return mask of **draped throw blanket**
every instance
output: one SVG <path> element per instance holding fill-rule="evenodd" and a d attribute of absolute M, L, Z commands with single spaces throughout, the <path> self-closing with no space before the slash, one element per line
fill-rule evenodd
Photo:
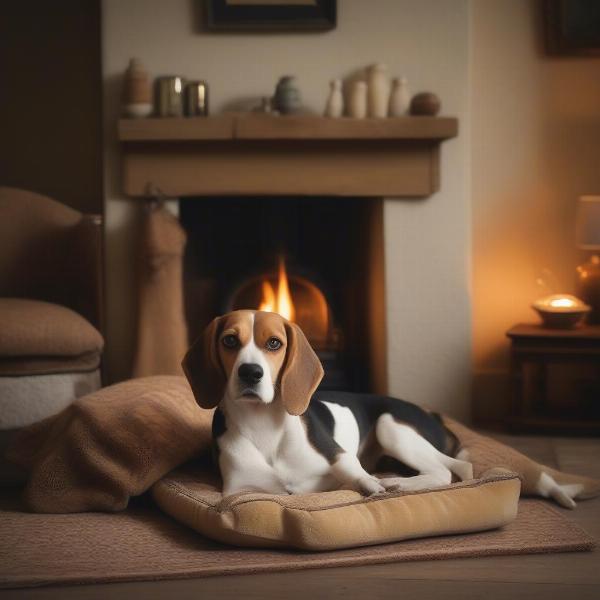
<path fill-rule="evenodd" d="M 183 290 L 183 257 L 186 241 L 186 235 L 178 220 L 162 204 L 153 204 L 147 213 L 143 228 L 139 258 L 139 296 L 137 342 L 133 368 L 133 377 L 141 377 L 155 375 L 182 375 L 181 361 L 188 347 L 187 330 L 184 311 Z"/>

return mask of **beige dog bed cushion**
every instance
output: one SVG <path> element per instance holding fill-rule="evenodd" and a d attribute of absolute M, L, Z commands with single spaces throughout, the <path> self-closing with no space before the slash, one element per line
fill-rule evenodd
<path fill-rule="evenodd" d="M 399 492 L 370 497 L 348 490 L 285 496 L 260 493 L 237 494 L 224 498 L 220 492 L 220 482 L 214 474 L 198 468 L 189 467 L 174 471 L 157 482 L 152 489 L 154 499 L 163 510 L 177 520 L 211 539 L 240 546 L 297 548 L 307 550 L 327 550 L 369 545 L 437 535 L 474 532 L 501 527 L 516 518 L 521 481 L 516 474 L 496 473 L 482 478 L 427 491 L 407 493 Z"/>

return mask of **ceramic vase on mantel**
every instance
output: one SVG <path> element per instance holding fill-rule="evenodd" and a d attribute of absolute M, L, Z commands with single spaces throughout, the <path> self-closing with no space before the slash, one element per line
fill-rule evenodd
<path fill-rule="evenodd" d="M 153 110 L 151 99 L 151 86 L 148 74 L 144 68 L 140 60 L 132 57 L 125 75 L 125 90 L 124 107 L 126 115 L 131 118 L 141 118 L 149 116 Z"/>
<path fill-rule="evenodd" d="M 359 80 L 353 82 L 350 87 L 348 105 L 348 115 L 353 118 L 362 119 L 366 117 L 367 113 L 367 82 Z"/>
<path fill-rule="evenodd" d="M 291 114 L 299 111 L 301 107 L 301 96 L 295 82 L 295 77 L 291 76 L 283 76 L 278 81 L 273 99 L 275 108 L 282 114 Z"/>
<path fill-rule="evenodd" d="M 367 68 L 368 95 L 368 117 L 383 118 L 387 116 L 388 112 L 390 89 L 388 70 L 386 65 L 381 63 L 376 63 Z"/>
<path fill-rule="evenodd" d="M 325 117 L 338 118 L 342 116 L 344 109 L 344 104 L 342 90 L 342 81 L 339 79 L 335 79 L 330 82 L 330 91 L 325 110 Z"/>
<path fill-rule="evenodd" d="M 388 116 L 393 117 L 398 117 L 406 115 L 409 110 L 411 98 L 406 77 L 400 77 L 392 79 L 391 91 L 389 101 Z"/>

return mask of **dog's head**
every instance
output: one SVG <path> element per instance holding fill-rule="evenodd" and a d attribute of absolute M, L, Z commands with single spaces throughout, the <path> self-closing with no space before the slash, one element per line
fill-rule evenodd
<path fill-rule="evenodd" d="M 287 412 L 294 415 L 302 414 L 306 409 L 311 397 L 323 376 L 323 370 L 319 360 L 299 327 L 275 313 L 246 310 L 239 310 L 214 319 L 208 326 L 202 336 L 196 340 L 185 356 L 182 365 L 199 405 L 205 408 L 214 408 L 225 396 L 235 402 L 263 404 L 269 404 L 280 398 Z"/>

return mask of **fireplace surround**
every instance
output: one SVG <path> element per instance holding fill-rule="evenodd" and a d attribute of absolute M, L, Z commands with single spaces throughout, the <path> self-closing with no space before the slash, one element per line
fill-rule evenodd
<path fill-rule="evenodd" d="M 415 198 L 428 196 L 439 189 L 439 143 L 456 135 L 458 126 L 455 118 L 413 117 L 356 120 L 226 114 L 206 119 L 152 119 L 119 121 L 119 133 L 123 154 L 122 172 L 125 194 L 146 199 L 156 187 L 169 196 L 181 198 L 181 221 L 188 233 L 185 286 L 188 323 L 193 336 L 212 316 L 241 305 L 236 303 L 235 292 L 257 280 L 259 287 L 276 285 L 275 274 L 279 259 L 286 258 L 290 286 L 297 296 L 299 281 L 318 287 L 325 300 L 332 327 L 327 342 L 321 349 L 331 385 L 364 391 L 387 391 L 384 254 L 383 245 L 383 198 Z"/>

